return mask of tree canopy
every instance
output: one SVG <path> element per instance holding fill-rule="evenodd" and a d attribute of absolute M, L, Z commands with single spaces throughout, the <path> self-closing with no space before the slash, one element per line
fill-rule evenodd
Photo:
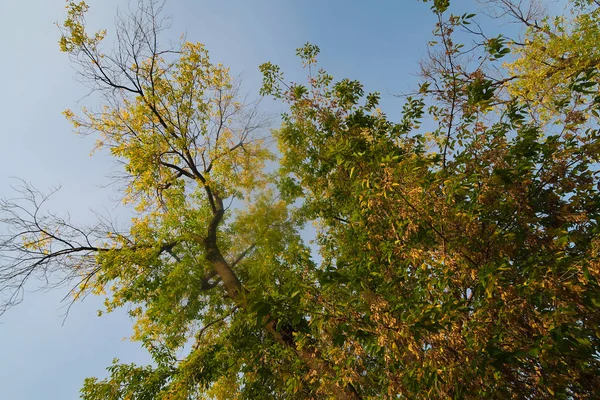
<path fill-rule="evenodd" d="M 68 17 L 61 26 L 60 50 L 68 54 L 84 82 L 102 95 L 99 108 L 64 112 L 78 133 L 96 136 L 98 149 L 105 149 L 122 164 L 122 202 L 134 207 L 135 217 L 126 225 L 104 220 L 87 228 L 42 210 L 45 195 L 25 185 L 23 202 L 2 201 L 0 215 L 7 228 L 1 243 L 0 286 L 5 308 L 17 303 L 29 277 L 55 273 L 72 283 L 75 300 L 91 294 L 105 296 L 106 312 L 125 306 L 134 321 L 133 338 L 143 343 L 155 361 L 150 367 L 114 362 L 105 378 L 87 378 L 81 391 L 83 399 L 169 399 L 566 398 L 593 398 L 600 393 L 600 186 L 599 73 L 600 5 L 594 0 L 571 0 L 566 14 L 553 18 L 513 0 L 486 0 L 491 9 L 524 27 L 521 37 L 488 36 L 473 14 L 455 15 L 449 1 L 428 2 L 437 19 L 416 92 L 405 96 L 401 118 L 395 121 L 379 109 L 380 93 L 368 93 L 358 80 L 333 78 L 318 63 L 319 47 L 309 43 L 296 51 L 307 74 L 306 82 L 288 82 L 280 68 L 270 62 L 260 66 L 264 79 L 261 93 L 288 105 L 279 128 L 271 132 L 257 102 L 244 102 L 226 66 L 212 64 L 204 45 L 183 40 L 168 48 L 158 42 L 164 26 L 161 2 L 150 0 L 117 19 L 114 49 L 102 50 L 106 32 L 89 33 L 85 26 L 86 3 L 68 2 Z M 318 228 L 315 244 L 307 244 L 300 232 L 310 222 Z"/>

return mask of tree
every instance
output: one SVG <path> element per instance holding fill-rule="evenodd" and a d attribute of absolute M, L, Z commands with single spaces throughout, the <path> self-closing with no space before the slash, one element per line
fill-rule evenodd
<path fill-rule="evenodd" d="M 142 342 L 154 358 L 152 367 L 113 363 L 106 379 L 87 378 L 81 393 L 85 399 L 318 398 L 589 398 L 600 392 L 599 336 L 600 266 L 598 161 L 598 113 L 596 44 L 599 9 L 593 1 L 572 3 L 573 18 L 532 20 L 510 0 L 492 2 L 527 27 L 523 40 L 484 36 L 471 14 L 451 15 L 448 1 L 433 1 L 432 11 L 439 17 L 429 59 L 423 65 L 423 84 L 406 101 L 400 122 L 393 122 L 378 108 L 379 93 L 366 94 L 359 81 L 337 80 L 317 67 L 318 46 L 308 44 L 297 51 L 308 73 L 308 84 L 288 83 L 277 65 L 263 64 L 263 93 L 290 104 L 281 128 L 274 133 L 280 154 L 270 152 L 257 104 L 241 103 L 237 85 L 224 66 L 211 64 L 203 45 L 183 41 L 174 48 L 159 47 L 161 3 L 150 1 L 117 20 L 115 51 L 101 51 L 105 31 L 89 35 L 85 28 L 86 3 L 69 2 L 60 45 L 76 65 L 83 81 L 102 94 L 103 108 L 64 113 L 80 133 L 97 135 L 99 144 L 123 163 L 123 202 L 134 206 L 136 214 L 127 230 L 105 220 L 86 230 L 43 209 L 44 195 L 24 186 L 26 204 L 6 200 L 1 206 L 10 230 L 1 244 L 0 288 L 8 291 L 5 307 L 16 303 L 29 276 L 54 273 L 77 282 L 72 291 L 77 299 L 90 293 L 106 295 L 106 311 L 125 306 L 135 321 L 134 338 Z M 318 223 L 318 263 L 298 233 L 306 222 Z M 478 39 L 471 50 L 459 44 L 463 33 Z M 267 174 L 265 163 L 278 159 L 278 170 Z M 424 119 L 438 126 L 428 133 L 419 126 Z"/>
<path fill-rule="evenodd" d="M 323 263 L 320 297 L 325 316 L 319 320 L 334 341 L 352 350 L 341 354 L 339 363 L 360 372 L 360 392 L 366 396 L 398 395 L 409 398 L 593 398 L 600 392 L 598 348 L 599 302 L 598 272 L 599 220 L 598 150 L 597 41 L 599 8 L 595 2 L 572 3 L 573 16 L 535 20 L 516 2 L 505 0 L 492 3 L 507 16 L 524 24 L 526 30 L 522 40 L 500 36 L 488 38 L 470 14 L 451 15 L 448 2 L 434 0 L 432 8 L 438 19 L 428 60 L 424 60 L 420 90 L 406 99 L 402 121 L 393 123 L 377 109 L 378 93 L 365 94 L 360 82 L 348 80 L 335 81 L 315 63 L 319 48 L 309 45 L 298 52 L 309 74 L 308 85 L 286 82 L 278 67 L 266 63 L 264 92 L 290 103 L 290 111 L 277 135 L 283 153 L 282 170 L 288 181 L 284 187 L 303 198 L 302 216 L 321 222 L 319 242 Z M 422 120 L 438 125 L 428 133 L 419 128 Z"/>

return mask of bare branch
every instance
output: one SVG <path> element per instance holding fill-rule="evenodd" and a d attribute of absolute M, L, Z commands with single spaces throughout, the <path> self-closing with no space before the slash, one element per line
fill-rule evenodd
<path fill-rule="evenodd" d="M 45 203 L 59 189 L 55 189 L 47 196 L 22 181 L 20 186 L 13 188 L 22 194 L 17 199 L 0 199 L 0 225 L 2 229 L 0 236 L 0 305 L 0 315 L 9 308 L 21 302 L 24 289 L 28 281 L 41 282 L 43 288 L 50 288 L 59 286 L 78 277 L 89 280 L 97 271 L 95 254 L 106 250 L 102 245 L 100 239 L 101 232 L 99 227 L 85 228 L 76 227 L 67 219 L 45 211 Z"/>

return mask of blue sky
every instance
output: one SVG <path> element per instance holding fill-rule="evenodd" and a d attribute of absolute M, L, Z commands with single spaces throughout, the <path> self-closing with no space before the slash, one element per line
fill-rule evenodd
<path fill-rule="evenodd" d="M 348 77 L 362 81 L 368 91 L 382 92 L 385 110 L 393 120 L 399 118 L 402 101 L 391 94 L 414 89 L 419 59 L 424 56 L 434 19 L 427 5 L 417 0 L 307 0 L 303 1 L 281 0 L 167 0 L 166 11 L 174 18 L 166 39 L 176 39 L 186 31 L 188 40 L 204 42 L 214 61 L 230 66 L 233 74 L 243 74 L 245 89 L 255 94 L 260 85 L 259 64 L 269 61 L 280 65 L 290 79 L 302 79 L 302 71 L 294 50 L 308 41 L 321 46 L 321 64 L 336 78 Z M 94 221 L 90 209 L 118 214 L 111 189 L 103 188 L 114 165 L 113 161 L 102 153 L 89 157 L 95 139 L 77 137 L 61 115 L 61 110 L 93 104 L 93 96 L 86 99 L 87 90 L 77 82 L 67 57 L 58 50 L 59 31 L 52 23 L 64 19 L 64 0 L 27 0 L 0 2 L 0 32 L 4 57 L 0 67 L 3 85 L 0 107 L 2 122 L 0 156 L 0 197 L 12 197 L 10 186 L 18 176 L 43 190 L 59 184 L 63 187 L 50 204 L 57 213 L 69 213 L 73 221 L 84 224 Z M 84 377 L 105 375 L 105 369 L 116 356 L 124 362 L 148 363 L 148 357 L 138 344 L 121 340 L 130 334 L 131 323 L 122 311 L 98 318 L 95 313 L 101 306 L 102 298 L 90 298 L 74 306 L 63 325 L 64 304 L 60 302 L 67 289 L 36 293 L 36 284 L 30 284 L 24 302 L 0 317 L 0 399 L 76 399 Z M 117 5 L 126 6 L 126 1 L 106 0 L 90 0 L 89 23 L 91 27 L 111 30 Z M 472 4 L 470 0 L 454 0 L 458 7 L 464 8 Z M 266 102 L 270 112 L 277 113 L 282 107 Z"/>

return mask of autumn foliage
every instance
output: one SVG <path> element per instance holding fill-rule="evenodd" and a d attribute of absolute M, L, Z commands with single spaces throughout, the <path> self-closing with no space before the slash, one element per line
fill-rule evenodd
<path fill-rule="evenodd" d="M 447 0 L 429 2 L 438 20 L 428 58 L 423 61 L 419 88 L 405 98 L 401 117 L 395 121 L 379 109 L 380 94 L 367 92 L 359 81 L 333 78 L 318 64 L 319 47 L 310 43 L 297 51 L 307 75 L 307 82 L 288 82 L 279 67 L 268 62 L 260 67 L 264 77 L 261 93 L 289 105 L 280 127 L 270 134 L 256 103 L 244 104 L 226 66 L 212 64 L 203 45 L 184 41 L 176 48 L 161 48 L 156 39 L 161 31 L 160 2 L 142 2 L 140 10 L 118 19 L 115 51 L 106 53 L 100 48 L 106 33 L 88 34 L 85 28 L 85 3 L 69 3 L 60 45 L 103 100 L 100 109 L 64 112 L 79 133 L 97 136 L 98 145 L 123 163 L 123 202 L 135 206 L 136 214 L 126 231 L 102 223 L 88 233 L 67 221 L 22 214 L 16 205 L 6 202 L 2 205 L 12 229 L 1 247 L 9 256 L 0 268 L 2 288 L 18 292 L 31 274 L 56 268 L 76 280 L 75 297 L 91 293 L 106 296 L 106 312 L 125 306 L 135 322 L 133 338 L 143 343 L 154 359 L 152 367 L 114 363 L 106 379 L 87 378 L 81 393 L 84 399 L 299 399 L 596 398 L 600 393 L 600 187 L 599 72 L 600 8 L 596 1 L 571 1 L 566 15 L 548 18 L 509 0 L 490 0 L 486 3 L 524 27 L 521 37 L 489 37 L 475 24 L 476 14 L 454 15 Z M 308 223 L 317 227 L 316 241 L 309 246 L 299 232 Z M 28 191 L 35 208 L 40 194 Z"/>

